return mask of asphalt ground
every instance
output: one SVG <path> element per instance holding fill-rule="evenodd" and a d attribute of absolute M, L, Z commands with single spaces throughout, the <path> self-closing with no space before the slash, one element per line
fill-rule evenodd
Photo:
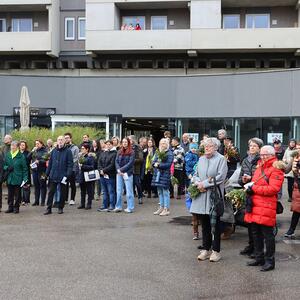
<path fill-rule="evenodd" d="M 64 215 L 58 215 L 55 208 L 52 215 L 44 216 L 42 207 L 21 207 L 19 215 L 0 213 L 0 299 L 10 300 L 25 299 L 136 299 L 300 299 L 300 231 L 298 226 L 298 240 L 291 241 L 282 237 L 288 227 L 291 215 L 285 194 L 283 201 L 285 208 L 284 214 L 278 217 L 279 228 L 276 247 L 276 270 L 265 273 L 260 272 L 258 267 L 246 267 L 247 258 L 239 255 L 239 251 L 247 244 L 247 233 L 244 228 L 238 227 L 230 240 L 222 241 L 222 260 L 216 264 L 208 261 L 198 262 L 196 258 L 199 253 L 197 247 L 202 241 L 193 241 L 191 218 L 185 207 L 184 200 L 171 200 L 171 214 L 167 217 L 154 216 L 153 212 L 157 207 L 158 199 L 145 199 L 143 206 L 136 204 L 136 211 L 132 214 L 101 213 L 96 211 L 100 201 L 94 201 L 92 211 L 78 210 L 79 196 L 78 190 L 76 206 L 66 206 Z"/>

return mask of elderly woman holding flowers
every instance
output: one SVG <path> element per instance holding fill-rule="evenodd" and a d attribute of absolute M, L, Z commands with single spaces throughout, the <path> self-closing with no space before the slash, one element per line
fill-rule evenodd
<path fill-rule="evenodd" d="M 215 189 L 214 178 L 217 186 L 217 192 L 220 193 L 220 198 L 224 198 L 224 182 L 226 178 L 227 170 L 227 162 L 224 156 L 217 152 L 220 145 L 220 142 L 215 138 L 207 138 L 204 143 L 205 154 L 199 158 L 198 164 L 194 175 L 192 179 L 192 184 L 199 189 L 198 195 L 192 195 L 193 200 L 191 205 L 190 212 L 194 214 L 198 214 L 200 218 L 202 226 L 203 248 L 198 256 L 198 260 L 203 260 L 210 259 L 210 261 L 216 262 L 221 259 L 220 250 L 220 215 L 216 215 L 212 212 L 214 208 L 213 197 Z"/>

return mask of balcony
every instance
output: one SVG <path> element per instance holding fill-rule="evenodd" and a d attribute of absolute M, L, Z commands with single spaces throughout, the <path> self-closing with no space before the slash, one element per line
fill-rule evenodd
<path fill-rule="evenodd" d="M 1 0 L 0 7 L 2 6 L 13 5 L 47 5 L 52 4 L 52 0 Z"/>
<path fill-rule="evenodd" d="M 300 28 L 271 28 L 266 29 L 195 29 L 173 30 L 151 30 L 129 31 L 112 30 L 94 31 L 91 30 L 86 32 L 86 50 L 92 52 L 98 53 L 105 52 L 124 52 L 128 51 L 141 52 L 181 52 L 189 50 L 195 50 L 199 52 L 233 52 L 237 51 L 254 52 L 267 52 L 271 51 L 292 52 L 300 48 Z"/>
<path fill-rule="evenodd" d="M 28 53 L 45 54 L 52 51 L 52 47 L 51 38 L 51 34 L 48 30 L 44 32 L 0 32 L 0 54 L 24 54 Z"/>
<path fill-rule="evenodd" d="M 205 50 L 214 51 L 232 52 L 237 51 L 252 51 L 256 52 L 267 51 L 277 51 L 290 52 L 295 51 L 300 48 L 300 28 L 271 28 L 266 29 L 230 29 L 226 30 L 222 29 L 196 29 L 192 30 L 192 36 L 191 38 L 192 42 L 191 49 L 200 51 L 207 51 Z"/>
<path fill-rule="evenodd" d="M 123 51 L 152 51 L 150 52 L 159 51 L 184 51 L 191 48 L 191 30 L 154 30 L 128 31 L 112 30 L 110 31 L 87 31 L 86 36 L 86 50 L 94 52 L 114 51 L 118 52 Z"/>

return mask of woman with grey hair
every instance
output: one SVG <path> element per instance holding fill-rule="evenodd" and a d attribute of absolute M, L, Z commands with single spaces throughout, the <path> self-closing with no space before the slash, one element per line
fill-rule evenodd
<path fill-rule="evenodd" d="M 238 182 L 241 187 L 243 187 L 246 183 L 250 182 L 255 171 L 258 162 L 260 158 L 259 152 L 264 143 L 260 138 L 254 137 L 255 138 L 251 138 L 248 142 L 248 150 L 247 155 L 242 161 L 241 165 L 241 169 Z M 248 232 L 248 245 L 242 250 L 240 252 L 241 255 L 247 255 L 251 256 L 253 254 L 254 250 L 253 233 L 252 235 L 251 223 L 247 224 Z"/>
<path fill-rule="evenodd" d="M 215 177 L 218 188 L 224 198 L 224 182 L 226 178 L 227 170 L 227 162 L 224 156 L 217 152 L 221 143 L 215 138 L 207 138 L 204 143 L 205 154 L 201 157 L 199 159 L 195 174 L 192 180 L 193 184 L 199 189 L 200 193 L 192 202 L 190 212 L 194 214 L 198 214 L 202 224 L 203 249 L 198 257 L 198 260 L 203 260 L 210 259 L 210 261 L 216 262 L 221 259 L 220 250 L 220 237 L 221 233 L 220 226 L 220 216 L 216 216 L 216 221 L 214 233 L 212 235 L 211 217 L 211 196 L 214 189 L 214 179 Z M 212 247 L 212 254 L 210 251 Z"/>

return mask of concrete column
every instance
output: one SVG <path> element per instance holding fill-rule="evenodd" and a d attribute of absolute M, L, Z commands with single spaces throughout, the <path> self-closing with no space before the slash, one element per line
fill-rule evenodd
<path fill-rule="evenodd" d="M 190 28 L 193 29 L 217 28 L 221 28 L 222 13 L 221 10 L 221 0 L 191 0 L 190 9 Z"/>
<path fill-rule="evenodd" d="M 48 11 L 48 31 L 50 32 L 51 36 L 51 49 L 52 50 L 47 53 L 49 56 L 55 57 L 59 57 L 60 47 L 60 25 L 59 27 L 60 21 L 59 1 L 52 1 L 52 5 L 47 5 L 46 7 Z"/>

